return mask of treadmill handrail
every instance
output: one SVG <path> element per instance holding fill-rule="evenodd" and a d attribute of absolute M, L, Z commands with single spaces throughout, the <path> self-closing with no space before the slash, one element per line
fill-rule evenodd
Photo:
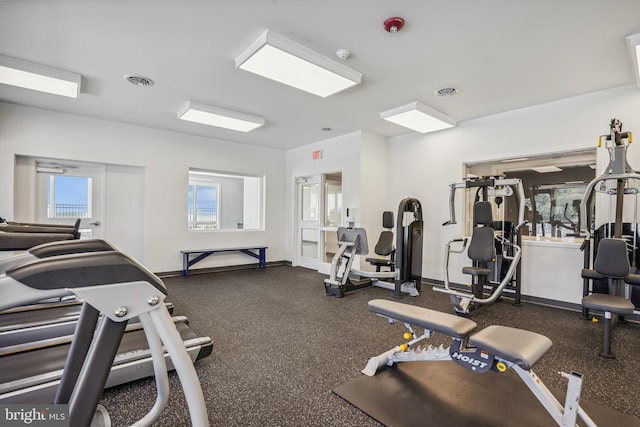
<path fill-rule="evenodd" d="M 75 254 L 78 253 L 101 252 L 106 251 L 117 251 L 116 248 L 107 242 L 101 239 L 81 239 L 79 240 L 72 240 L 53 242 L 43 244 L 31 248 L 28 252 L 39 258 L 46 258 L 54 256 Z"/>
<path fill-rule="evenodd" d="M 149 283 L 166 295 L 167 291 L 161 280 L 131 258 L 120 252 L 93 252 L 51 257 L 12 267 L 5 272 L 6 275 L 31 288 L 45 290 L 94 286 L 107 284 L 143 281 Z"/>
<path fill-rule="evenodd" d="M 31 247 L 28 251 L 0 259 L 0 274 L 4 273 L 9 268 L 27 263 L 35 260 L 49 257 L 82 253 L 109 251 L 117 251 L 117 249 L 105 241 L 100 239 L 85 239 L 77 240 L 67 240 L 55 241 L 41 244 Z"/>

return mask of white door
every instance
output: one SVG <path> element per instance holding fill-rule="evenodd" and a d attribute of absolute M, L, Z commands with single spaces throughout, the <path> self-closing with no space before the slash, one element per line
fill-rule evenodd
<path fill-rule="evenodd" d="M 38 223 L 61 224 L 73 225 L 77 219 L 81 219 L 80 229 L 82 238 L 102 238 L 103 206 L 104 190 L 103 186 L 105 170 L 105 165 L 66 162 L 62 164 L 45 161 L 39 161 L 36 168 L 37 178 L 36 206 Z"/>
<path fill-rule="evenodd" d="M 296 179 L 297 185 L 297 216 L 296 221 L 297 225 L 296 242 L 297 265 L 316 270 L 318 269 L 320 250 L 320 217 L 322 210 L 322 204 L 320 180 L 319 176 L 311 177 L 300 177 Z"/>

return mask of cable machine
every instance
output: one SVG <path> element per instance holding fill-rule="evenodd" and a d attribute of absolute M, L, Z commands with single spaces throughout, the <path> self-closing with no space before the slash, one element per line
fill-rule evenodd
<path fill-rule="evenodd" d="M 446 244 L 444 266 L 444 287 L 433 287 L 435 291 L 449 294 L 456 313 L 466 315 L 477 306 L 491 304 L 507 289 L 513 292 L 515 305 L 520 305 L 520 270 L 521 244 L 520 228 L 528 222 L 524 220 L 524 193 L 521 179 L 505 179 L 501 177 L 478 177 L 450 185 L 450 220 L 442 225 L 456 224 L 455 211 L 455 192 L 459 189 L 469 190 L 475 189 L 473 212 L 473 232 L 471 238 L 466 237 L 452 240 Z M 463 268 L 463 273 L 473 275 L 470 292 L 452 289 L 449 280 L 449 264 L 450 254 L 466 252 L 473 262 L 472 266 Z M 514 196 L 518 207 L 518 225 L 506 220 L 507 200 L 509 196 Z M 500 215 L 501 220 L 493 221 L 494 203 L 495 209 Z"/>
<path fill-rule="evenodd" d="M 603 173 L 588 184 L 582 199 L 580 208 L 581 224 L 586 236 L 581 248 L 584 254 L 584 269 L 592 269 L 596 258 L 600 241 L 605 238 L 623 239 L 626 243 L 631 274 L 636 272 L 640 259 L 638 228 L 638 194 L 640 187 L 640 174 L 633 170 L 627 161 L 627 149 L 632 140 L 632 132 L 622 132 L 622 122 L 615 118 L 610 121 L 610 133 L 599 136 L 598 147 L 604 146 L 609 152 L 609 163 Z M 620 281 L 614 286 L 610 286 L 607 280 L 583 276 L 583 297 L 595 293 L 610 294 L 624 297 L 631 300 L 636 308 L 640 306 L 640 289 Z M 610 197 L 606 221 L 596 229 L 594 198 L 596 192 Z M 589 309 L 583 306 L 582 317 L 589 318 Z M 632 221 L 624 221 L 625 214 L 632 213 Z"/>

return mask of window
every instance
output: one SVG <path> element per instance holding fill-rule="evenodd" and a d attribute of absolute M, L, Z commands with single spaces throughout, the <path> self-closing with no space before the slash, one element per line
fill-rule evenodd
<path fill-rule="evenodd" d="M 47 198 L 47 218 L 91 218 L 91 197 L 92 179 L 88 177 L 78 176 L 48 175 Z"/>
<path fill-rule="evenodd" d="M 219 172 L 190 169 L 189 174 L 187 215 L 189 230 L 259 230 L 264 229 L 263 223 L 264 201 L 264 177 L 233 174 L 224 172 Z"/>
<path fill-rule="evenodd" d="M 531 213 L 530 223 L 535 219 L 535 233 L 532 229 L 531 235 L 546 237 L 578 237 L 580 232 L 580 203 L 586 189 L 587 182 L 563 184 L 535 185 L 530 188 L 533 199 L 529 198 L 525 201 Z"/>
<path fill-rule="evenodd" d="M 189 184 L 188 195 L 188 213 L 190 229 L 218 229 L 218 224 L 219 200 L 218 196 L 219 192 L 219 185 L 205 182 L 200 183 L 194 182 Z"/>

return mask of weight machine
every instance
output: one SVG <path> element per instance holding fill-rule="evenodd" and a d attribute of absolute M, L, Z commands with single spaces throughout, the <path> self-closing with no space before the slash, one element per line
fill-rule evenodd
<path fill-rule="evenodd" d="M 473 230 L 471 238 L 466 237 L 451 240 L 446 244 L 444 264 L 444 287 L 433 287 L 435 291 L 449 294 L 452 303 L 457 314 L 467 315 L 471 310 L 479 305 L 491 304 L 499 298 L 507 288 L 513 292 L 515 305 L 520 305 L 520 269 L 521 245 L 520 228 L 527 223 L 524 218 L 524 195 L 521 179 L 506 179 L 499 177 L 478 177 L 450 185 L 450 220 L 444 223 L 445 226 L 456 224 L 455 209 L 455 192 L 459 189 L 470 190 L 475 188 Z M 466 252 L 473 262 L 472 266 L 463 268 L 463 273 L 473 275 L 470 292 L 451 289 L 449 277 L 449 263 L 451 254 Z M 505 219 L 507 198 L 511 196 L 515 196 L 518 212 L 518 220 L 517 225 Z M 496 206 L 496 210 L 502 213 L 500 221 L 493 221 L 491 199 Z"/>
<path fill-rule="evenodd" d="M 581 202 L 581 223 L 587 236 L 580 248 L 584 253 L 582 318 L 589 319 L 591 309 L 604 313 L 604 332 L 602 349 L 599 355 L 609 358 L 614 357 L 611 351 L 611 340 L 613 328 L 616 323 L 624 321 L 624 316 L 633 313 L 640 304 L 640 286 L 640 280 L 636 273 L 639 258 L 637 217 L 638 211 L 638 194 L 640 186 L 640 174 L 633 170 L 627 161 L 627 149 L 632 140 L 632 132 L 622 132 L 622 122 L 615 118 L 610 121 L 610 133 L 599 137 L 598 148 L 605 146 L 609 153 L 609 163 L 603 173 L 588 184 Z M 595 193 L 613 197 L 616 203 L 609 203 L 607 221 L 596 229 L 594 200 Z M 624 213 L 632 211 L 633 217 L 631 222 L 624 222 Z M 632 210 L 625 203 L 630 197 L 633 201 Z"/>
<path fill-rule="evenodd" d="M 396 229 L 396 243 L 395 268 L 390 271 L 379 271 L 373 272 L 354 270 L 352 266 L 356 255 L 364 256 L 368 254 L 368 246 L 366 230 L 362 228 L 346 227 L 338 227 L 338 250 L 332 259 L 330 277 L 324 280 L 326 294 L 342 298 L 346 292 L 370 286 L 375 286 L 393 290 L 395 297 L 400 298 L 403 292 L 417 297 L 420 288 L 422 269 L 423 226 L 421 203 L 416 199 L 405 198 L 399 204 Z"/>

